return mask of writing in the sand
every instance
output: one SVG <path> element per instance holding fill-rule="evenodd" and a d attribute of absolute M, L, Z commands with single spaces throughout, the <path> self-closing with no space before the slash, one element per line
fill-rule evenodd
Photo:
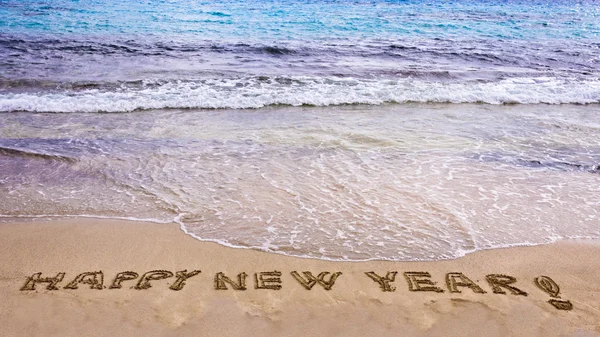
<path fill-rule="evenodd" d="M 417 271 L 411 271 L 402 273 L 408 286 L 408 290 L 412 292 L 429 292 L 442 293 L 446 291 L 439 286 L 432 280 L 432 276 L 429 272 Z M 526 296 L 529 294 L 516 286 L 517 279 L 515 277 L 503 274 L 487 274 L 485 279 L 492 292 L 496 294 L 506 295 L 507 293 L 518 296 Z M 475 282 L 464 274 L 460 272 L 451 272 L 445 274 L 445 285 L 449 293 L 462 293 L 462 289 L 469 289 L 476 294 L 486 294 L 487 292 Z M 562 310 L 572 310 L 573 306 L 571 302 L 567 300 L 561 300 L 559 295 L 560 291 L 558 284 L 548 276 L 541 276 L 534 279 L 535 285 L 540 289 L 550 295 L 551 299 L 548 302 L 557 309 Z M 380 275 L 372 271 L 364 273 L 380 286 L 381 291 L 386 292 L 394 292 L 397 288 L 393 285 L 396 279 L 397 271 L 390 271 Z"/>
<path fill-rule="evenodd" d="M 100 290 L 107 289 L 111 290 L 122 289 L 126 283 L 130 289 L 147 290 L 163 280 L 171 279 L 171 283 L 166 284 L 170 290 L 181 291 L 189 280 L 201 274 L 201 270 L 182 270 L 174 272 L 166 270 L 152 270 L 141 274 L 133 271 L 125 271 L 117 273 L 106 285 L 103 271 L 84 272 L 77 275 L 63 286 L 59 286 L 65 278 L 66 272 L 60 272 L 54 275 L 44 275 L 40 272 L 34 274 L 27 278 L 25 283 L 19 290 L 24 291 L 36 291 L 37 286 L 45 285 L 45 290 L 52 291 L 62 289 L 77 290 L 81 286 L 87 286 L 91 289 Z M 450 272 L 445 274 L 444 279 L 445 287 L 438 285 L 431 274 L 425 271 L 408 271 L 402 273 L 408 292 L 425 292 L 458 294 L 464 291 L 471 291 L 475 294 L 485 294 L 489 293 L 481 285 L 461 272 Z M 245 272 L 228 275 L 223 272 L 217 272 L 212 279 L 213 289 L 223 291 L 245 291 L 251 288 L 259 290 L 281 290 L 283 286 L 283 274 L 280 270 L 254 272 L 250 275 Z M 316 273 L 309 271 L 291 271 L 290 275 L 297 285 L 310 291 L 317 285 L 325 291 L 332 290 L 337 280 L 343 273 L 339 271 L 335 272 L 323 271 Z M 517 285 L 517 279 L 513 276 L 502 274 L 487 274 L 484 279 L 488 289 L 494 294 L 504 295 L 527 296 L 527 292 Z M 559 310 L 572 310 L 573 306 L 570 301 L 561 299 L 559 286 L 553 279 L 547 276 L 540 276 L 533 279 L 535 285 L 552 298 L 547 302 Z M 371 271 L 363 273 L 383 292 L 395 292 L 397 288 L 396 277 L 399 271 L 388 271 L 380 273 Z"/>

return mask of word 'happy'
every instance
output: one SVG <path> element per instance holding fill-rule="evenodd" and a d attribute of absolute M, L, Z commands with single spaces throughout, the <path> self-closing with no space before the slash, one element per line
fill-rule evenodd
<path fill-rule="evenodd" d="M 201 270 L 184 270 L 173 272 L 166 270 L 152 270 L 141 275 L 132 271 L 118 272 L 107 287 L 104 283 L 104 275 L 103 271 L 85 272 L 78 275 L 63 287 L 63 289 L 77 290 L 80 285 L 87 285 L 92 289 L 100 290 L 107 289 L 122 289 L 124 282 L 132 282 L 130 288 L 138 290 L 145 290 L 151 288 L 153 282 L 175 277 L 174 282 L 170 284 L 169 289 L 175 291 L 182 290 L 188 280 L 200 274 Z M 460 272 L 445 273 L 445 283 L 447 290 L 443 289 L 434 282 L 430 273 L 409 271 L 403 273 L 409 292 L 413 292 L 460 293 L 467 288 L 477 294 L 483 294 L 487 293 L 482 287 Z M 332 290 L 337 280 L 344 273 L 323 271 L 316 275 L 309 271 L 305 271 L 301 274 L 293 270 L 290 274 L 297 283 L 306 290 L 311 290 L 317 284 L 327 291 Z M 502 274 L 487 274 L 485 279 L 492 293 L 505 295 L 509 293 L 518 296 L 527 296 L 527 293 L 516 286 L 517 278 Z M 572 310 L 573 306 L 569 300 L 560 300 L 560 289 L 556 282 L 547 276 L 541 276 L 534 279 L 534 285 L 552 297 L 548 302 L 558 310 Z M 244 291 L 248 289 L 248 274 L 242 272 L 231 278 L 219 271 L 214 277 L 213 286 L 215 290 L 227 290 Z M 253 288 L 265 290 L 282 290 L 282 272 L 274 270 L 253 273 L 252 278 Z M 66 272 L 60 272 L 53 276 L 42 277 L 42 273 L 38 272 L 27 278 L 26 282 L 19 290 L 24 291 L 35 291 L 38 284 L 47 284 L 45 289 L 51 291 L 60 289 L 58 285 L 65 278 Z M 398 271 L 390 271 L 380 275 L 371 271 L 363 273 L 378 286 L 382 292 L 394 292 L 396 288 L 395 282 Z"/>

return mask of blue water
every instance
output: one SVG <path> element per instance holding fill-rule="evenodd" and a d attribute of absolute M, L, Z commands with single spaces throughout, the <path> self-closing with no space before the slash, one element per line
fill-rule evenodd
<path fill-rule="evenodd" d="M 600 3 L 593 1 L 312 1 L 125 1 L 24 1 L 2 0 L 0 6 L 0 111 L 90 112 L 105 111 L 115 112 L 161 108 L 256 108 L 271 105 L 318 105 L 403 103 L 407 102 L 504 103 L 599 103 L 600 97 Z"/>

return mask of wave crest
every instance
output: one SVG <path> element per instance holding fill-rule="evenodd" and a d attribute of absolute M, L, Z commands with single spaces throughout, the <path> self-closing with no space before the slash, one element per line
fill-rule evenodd
<path fill-rule="evenodd" d="M 138 110 L 180 108 L 236 109 L 259 108 L 272 105 L 309 106 L 323 106 L 355 104 L 377 105 L 387 103 L 407 103 L 411 102 L 428 103 L 547 104 L 589 104 L 600 103 L 600 81 L 578 81 L 555 78 L 515 78 L 492 82 L 435 82 L 406 78 L 394 80 L 321 77 L 271 77 L 260 76 L 234 79 L 208 79 L 185 81 L 145 81 L 140 85 L 130 85 L 110 86 L 104 89 L 93 88 L 75 91 L 69 90 L 50 92 L 0 93 L 0 111 L 63 112 L 128 112 Z"/>

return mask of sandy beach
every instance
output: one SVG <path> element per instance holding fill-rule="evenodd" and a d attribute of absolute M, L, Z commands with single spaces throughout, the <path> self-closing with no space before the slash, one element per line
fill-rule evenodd
<path fill-rule="evenodd" d="M 600 332 L 600 284 L 598 280 L 600 245 L 594 241 L 564 241 L 549 245 L 480 251 L 455 260 L 428 262 L 335 262 L 297 258 L 245 249 L 235 249 L 197 240 L 183 233 L 176 224 L 161 224 L 80 218 L 63 220 L 41 220 L 0 225 L 0 324 L 3 336 L 304 336 L 311 335 L 352 336 L 598 336 Z M 54 290 L 47 290 L 54 284 L 42 281 L 58 277 Z"/>
<path fill-rule="evenodd" d="M 47 336 L 286 336 L 600 337 L 600 7 L 598 1 L 370 0 L 206 1 L 0 0 L 0 337 Z"/>

